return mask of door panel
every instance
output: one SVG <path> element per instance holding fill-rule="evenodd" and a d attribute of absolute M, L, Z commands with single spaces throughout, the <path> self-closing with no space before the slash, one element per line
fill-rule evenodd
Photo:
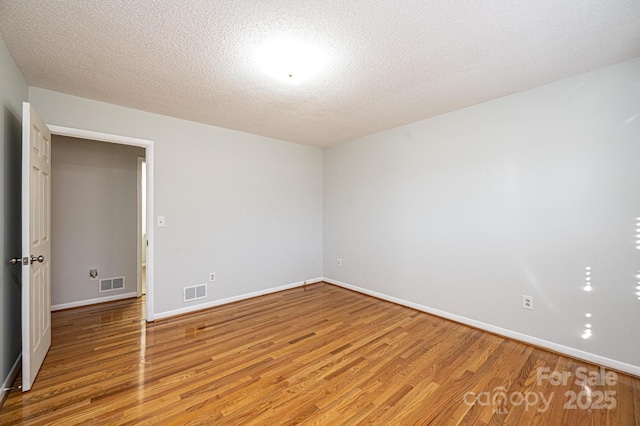
<path fill-rule="evenodd" d="M 22 176 L 22 242 L 23 248 L 22 293 L 22 388 L 24 392 L 30 389 L 51 344 L 50 297 L 51 292 L 50 277 L 51 240 L 50 236 L 51 146 L 51 135 L 49 129 L 28 103 L 23 103 Z"/>

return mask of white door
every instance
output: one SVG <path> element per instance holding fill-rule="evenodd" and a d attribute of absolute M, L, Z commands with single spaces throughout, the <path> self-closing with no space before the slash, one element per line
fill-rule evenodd
<path fill-rule="evenodd" d="M 26 392 L 30 389 L 43 362 L 51 343 L 50 276 L 50 265 L 51 243 L 50 239 L 51 147 L 51 133 L 40 117 L 36 113 L 29 103 L 24 102 L 23 107 L 22 176 L 22 245 L 23 249 L 22 284 L 22 390 Z"/>

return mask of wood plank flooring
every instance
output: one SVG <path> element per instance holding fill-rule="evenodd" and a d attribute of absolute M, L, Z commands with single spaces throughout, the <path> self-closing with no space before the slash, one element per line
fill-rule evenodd
<path fill-rule="evenodd" d="M 106 425 L 288 425 L 292 424 L 471 425 L 640 425 L 640 379 L 617 373 L 615 384 L 580 383 L 580 372 L 596 374 L 597 367 L 488 333 L 323 283 L 265 296 L 146 325 L 142 300 L 128 300 L 52 313 L 53 344 L 30 393 L 11 392 L 0 413 L 0 424 L 66 425 L 77 424 Z M 571 374 L 562 384 L 560 373 Z M 540 379 L 541 369 L 549 369 Z"/>

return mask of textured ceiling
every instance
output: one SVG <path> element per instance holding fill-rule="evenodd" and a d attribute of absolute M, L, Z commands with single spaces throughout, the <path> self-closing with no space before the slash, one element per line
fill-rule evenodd
<path fill-rule="evenodd" d="M 315 146 L 330 145 L 478 103 L 640 56 L 640 1 L 636 0 L 429 0 L 222 0 L 218 1 L 172 0 L 118 0 L 86 1 L 0 0 L 0 35 L 29 85 L 199 122 Z M 326 53 L 330 63 L 321 74 L 296 86 L 265 76 L 254 61 L 256 49 L 267 40 L 288 35 Z"/>

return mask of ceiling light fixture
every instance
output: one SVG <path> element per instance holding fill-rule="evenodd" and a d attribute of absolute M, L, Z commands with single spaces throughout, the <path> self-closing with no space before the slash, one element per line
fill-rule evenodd
<path fill-rule="evenodd" d="M 279 80 L 293 84 L 298 84 L 311 78 L 323 69 L 327 63 L 327 56 L 317 49 L 299 40 L 286 38 L 278 38 L 265 43 L 260 47 L 256 55 L 258 65 L 263 73 Z"/>

